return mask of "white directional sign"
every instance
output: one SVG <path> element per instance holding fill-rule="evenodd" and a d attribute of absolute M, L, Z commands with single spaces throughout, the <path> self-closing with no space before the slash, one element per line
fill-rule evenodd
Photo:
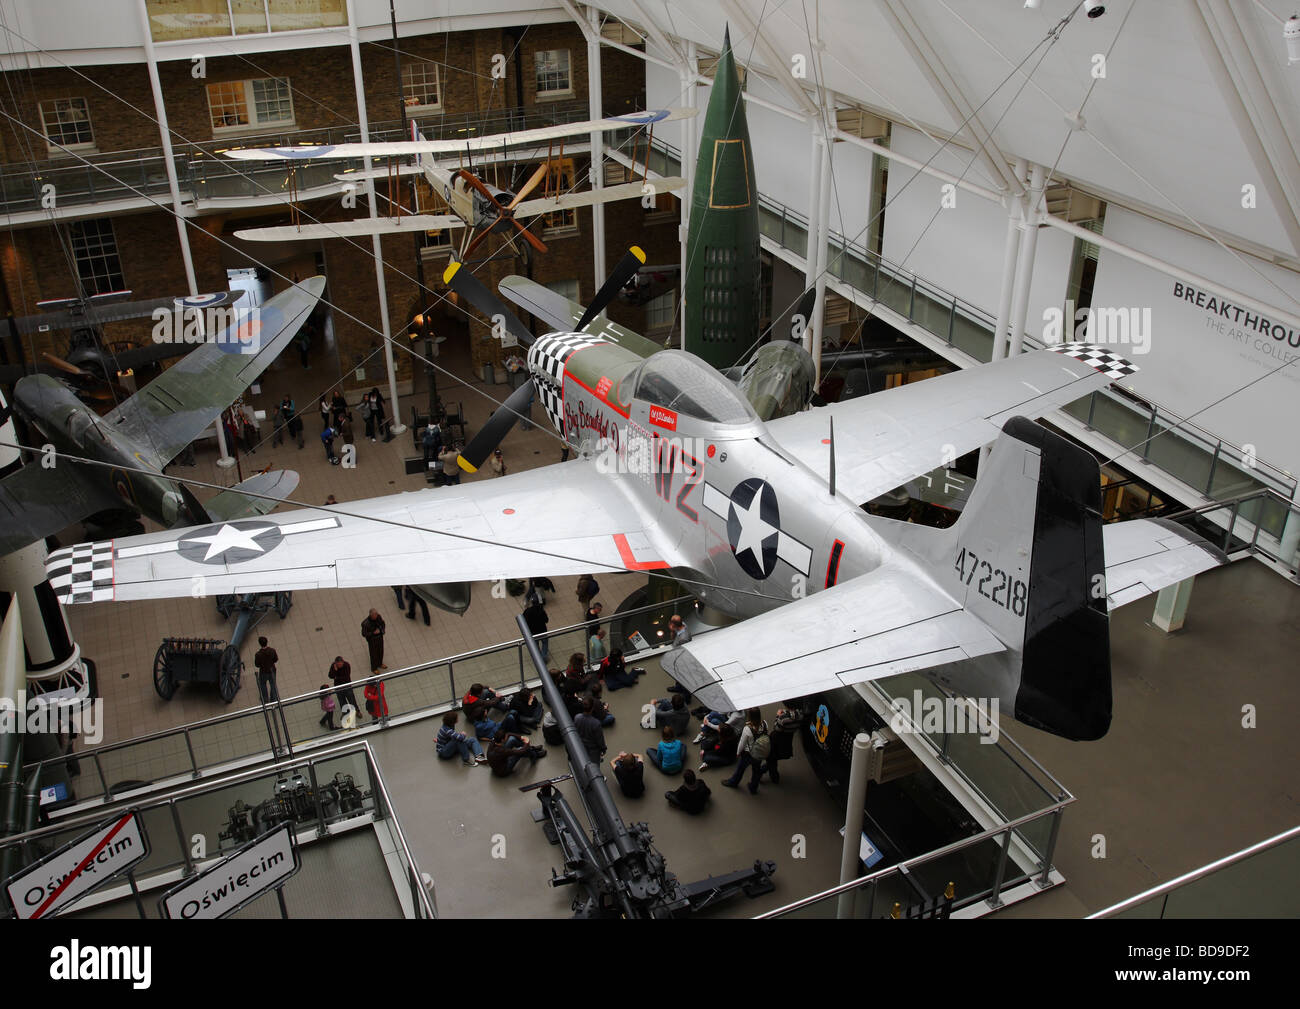
<path fill-rule="evenodd" d="M 145 829 L 137 811 L 132 810 L 104 822 L 92 831 L 11 877 L 5 886 L 8 898 L 18 917 L 24 919 L 51 917 L 81 897 L 143 860 L 150 851 Z"/>
<path fill-rule="evenodd" d="M 287 823 L 270 831 L 164 894 L 159 906 L 164 917 L 184 919 L 214 919 L 228 916 L 268 890 L 280 885 L 297 872 L 300 865 L 291 824 Z"/>

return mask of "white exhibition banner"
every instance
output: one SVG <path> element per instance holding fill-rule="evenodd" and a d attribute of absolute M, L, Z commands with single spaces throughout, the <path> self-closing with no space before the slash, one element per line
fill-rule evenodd
<path fill-rule="evenodd" d="M 1253 309 L 1181 281 L 1108 250 L 1101 249 L 1091 306 L 1114 313 L 1121 309 L 1150 332 L 1132 333 L 1132 345 L 1110 348 L 1130 358 L 1141 370 L 1123 383 L 1140 396 L 1183 417 L 1195 414 L 1192 423 L 1292 474 L 1300 473 L 1300 442 L 1293 434 L 1300 425 L 1300 331 Z M 1104 235 L 1295 315 L 1300 315 L 1300 279 L 1295 274 L 1242 253 L 1231 255 L 1213 242 L 1113 206 L 1107 209 Z"/>

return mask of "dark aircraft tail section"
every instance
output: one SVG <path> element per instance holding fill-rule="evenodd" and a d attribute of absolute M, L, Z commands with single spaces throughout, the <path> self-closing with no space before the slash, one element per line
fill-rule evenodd
<path fill-rule="evenodd" d="M 1090 453 L 1030 420 L 1015 416 L 1004 425 L 959 522 L 936 537 L 927 535 L 922 551 L 936 564 L 935 578 L 1021 658 L 1018 682 L 1004 685 L 1006 695 L 1014 694 L 1015 718 L 1063 737 L 1085 741 L 1105 735 L 1111 720 L 1110 650 L 1098 462 Z M 905 537 L 919 548 L 919 536 Z"/>

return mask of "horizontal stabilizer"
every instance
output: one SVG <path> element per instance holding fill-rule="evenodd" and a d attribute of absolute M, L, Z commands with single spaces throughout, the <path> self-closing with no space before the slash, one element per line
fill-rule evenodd
<path fill-rule="evenodd" d="M 661 657 L 663 668 L 715 710 L 738 710 L 1003 651 L 1005 646 L 980 622 L 932 584 L 902 568 L 886 565 L 869 573 L 735 625 L 703 634 Z"/>
<path fill-rule="evenodd" d="M 1227 555 L 1187 527 L 1162 519 L 1140 519 L 1109 524 L 1102 528 L 1106 562 L 1107 607 L 1111 610 L 1229 561 Z"/>
<path fill-rule="evenodd" d="M 220 492 L 208 501 L 204 506 L 211 520 L 217 522 L 264 515 L 274 509 L 282 500 L 290 498 L 298 486 L 300 478 L 298 472 L 287 470 L 273 470 L 254 475 L 231 488 Z"/>

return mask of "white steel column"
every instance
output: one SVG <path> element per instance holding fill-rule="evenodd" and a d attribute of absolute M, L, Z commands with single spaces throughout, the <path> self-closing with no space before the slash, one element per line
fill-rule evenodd
<path fill-rule="evenodd" d="M 390 433 L 396 435 L 404 432 L 407 428 L 401 421 L 396 382 L 381 240 L 376 234 L 372 241 L 385 361 L 387 367 L 392 423 Z M 353 0 L 347 0 L 348 31 L 361 142 L 369 143 L 368 119 Z M 367 179 L 367 188 L 370 219 L 376 219 L 377 213 L 374 179 Z M 363 159 L 365 173 L 371 172 L 371 161 L 368 156 Z"/>
<path fill-rule="evenodd" d="M 810 322 L 813 334 L 811 351 L 815 367 L 814 389 L 820 384 L 828 260 L 830 206 L 832 194 L 832 172 L 831 141 L 822 133 L 819 138 L 822 147 L 817 212 L 817 242 L 815 260 L 815 301 Z"/>
<path fill-rule="evenodd" d="M 1008 221 L 1004 245 L 1004 254 L 991 360 L 998 360 L 1006 357 L 1007 341 L 1007 329 L 1018 262 L 1024 207 L 1024 198 L 1016 194 L 1007 194 Z M 1027 165 L 1025 159 L 1019 159 L 1015 166 L 1016 179 L 1024 181 Z"/>
<path fill-rule="evenodd" d="M 160 135 L 160 139 L 184 267 L 191 296 L 197 296 L 199 292 L 188 239 L 187 228 L 182 211 L 179 183 L 176 172 L 166 111 L 159 78 L 148 12 L 145 0 L 139 0 L 138 7 L 140 15 L 144 50 Z"/>
<path fill-rule="evenodd" d="M 817 278 L 816 271 L 816 231 L 820 215 L 820 187 L 822 175 L 823 148 L 819 140 L 817 121 L 811 123 L 812 130 L 810 138 L 808 179 L 809 183 L 805 259 L 805 290 L 815 287 Z M 813 328 L 811 320 L 805 320 L 804 341 L 804 348 L 809 354 L 813 354 Z"/>
<path fill-rule="evenodd" d="M 594 121 L 603 118 L 599 11 L 593 7 L 587 7 L 589 29 L 585 32 L 587 39 L 589 108 L 589 118 Z M 592 225 L 594 276 L 593 297 L 603 284 L 607 275 L 607 259 L 604 206 L 599 202 L 592 204 Z M 597 194 L 604 188 L 604 175 L 603 171 L 604 153 L 603 131 L 591 131 L 590 135 L 590 170 L 592 191 Z"/>
<path fill-rule="evenodd" d="M 679 226 L 679 236 L 681 267 L 679 290 L 683 292 L 680 306 L 680 313 L 683 347 L 685 343 L 686 310 L 685 295 L 688 264 L 687 255 L 687 239 L 689 220 L 693 203 L 693 190 L 697 156 L 696 132 L 698 128 L 694 116 L 681 119 L 681 156 L 680 175 L 685 181 L 685 187 L 680 192 L 681 222 Z M 679 76 L 681 82 L 684 108 L 697 108 L 698 92 L 696 84 L 697 68 L 697 47 L 693 41 L 687 41 L 685 63 L 679 66 Z"/>
<path fill-rule="evenodd" d="M 1041 206 L 1045 172 L 1040 164 L 1032 164 L 1030 171 L 1030 183 L 1025 218 L 1022 224 L 1024 235 L 1022 239 L 1011 313 L 1011 329 L 1008 356 L 1012 357 L 1022 352 L 1028 303 L 1034 268 L 1039 221 L 1043 214 Z"/>
<path fill-rule="evenodd" d="M 860 849 L 864 815 L 864 807 L 869 778 L 868 760 L 875 741 L 871 735 L 861 732 L 856 735 L 852 745 L 849 787 L 847 801 L 839 883 L 844 884 L 860 877 L 861 854 Z M 850 918 L 855 916 L 855 906 L 857 894 L 862 891 L 849 891 L 840 895 L 837 900 L 837 918 Z"/>

